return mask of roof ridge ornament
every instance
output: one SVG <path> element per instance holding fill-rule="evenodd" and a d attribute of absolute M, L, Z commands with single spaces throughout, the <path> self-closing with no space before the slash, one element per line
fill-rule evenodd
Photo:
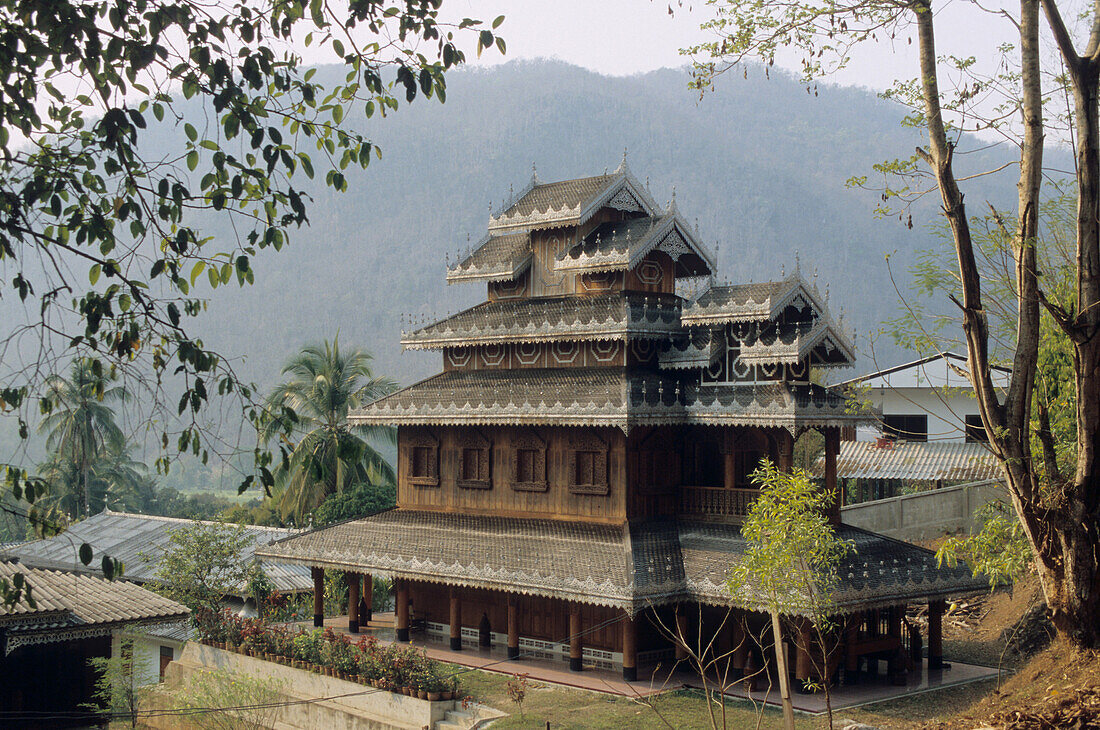
<path fill-rule="evenodd" d="M 614 172 L 617 174 L 623 174 L 628 172 L 627 159 L 627 153 L 628 151 L 626 146 L 624 146 L 621 162 Z"/>
<path fill-rule="evenodd" d="M 531 182 L 532 186 L 539 184 L 539 180 L 538 176 L 535 162 L 533 162 L 531 167 L 532 171 L 532 175 Z"/>
<path fill-rule="evenodd" d="M 672 189 L 672 193 L 671 198 L 668 204 L 667 211 L 668 214 L 674 214 L 678 212 L 677 206 L 676 195 L 676 186 L 674 185 Z"/>

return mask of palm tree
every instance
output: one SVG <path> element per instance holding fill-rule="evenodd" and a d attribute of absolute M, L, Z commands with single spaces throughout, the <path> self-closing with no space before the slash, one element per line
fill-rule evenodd
<path fill-rule="evenodd" d="M 113 405 L 127 402 L 131 395 L 122 385 L 116 385 L 117 377 L 113 372 L 103 370 L 99 361 L 89 358 L 77 358 L 72 365 L 69 378 L 54 374 L 46 380 L 46 400 L 51 410 L 38 426 L 38 432 L 47 434 L 46 445 L 51 454 L 45 470 L 53 473 L 55 489 L 69 492 L 66 499 L 69 516 L 89 516 L 92 498 L 93 467 L 110 453 L 125 454 L 127 449 L 125 436 L 115 420 Z"/>
<path fill-rule="evenodd" d="M 310 345 L 288 361 L 282 371 L 289 379 L 275 388 L 267 399 L 267 411 L 270 415 L 260 432 L 266 442 L 282 434 L 290 451 L 287 460 L 275 473 L 279 507 L 284 519 L 292 516 L 300 523 L 330 495 L 361 484 L 393 483 L 395 476 L 392 467 L 373 445 L 380 443 L 396 443 L 393 428 L 373 426 L 350 426 L 347 421 L 349 410 L 392 392 L 397 385 L 388 378 L 373 376 L 370 366 L 371 355 L 360 348 L 345 354 L 341 352 L 337 336 L 332 342 Z M 279 415 L 288 408 L 294 413 L 292 424 Z"/>

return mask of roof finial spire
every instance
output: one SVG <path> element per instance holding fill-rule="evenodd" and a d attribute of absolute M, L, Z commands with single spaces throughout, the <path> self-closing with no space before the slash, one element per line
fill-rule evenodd
<path fill-rule="evenodd" d="M 538 185 L 539 181 L 537 173 L 536 164 L 532 161 L 532 185 Z"/>
<path fill-rule="evenodd" d="M 795 257 L 795 273 L 800 275 L 800 252 L 796 248 Z"/>
<path fill-rule="evenodd" d="M 620 164 L 616 170 L 616 173 L 623 173 L 627 172 L 627 147 L 624 146 L 622 158 Z"/>
<path fill-rule="evenodd" d="M 646 188 L 647 192 L 649 191 L 650 187 L 650 179 L 648 175 L 647 174 L 646 181 Z"/>
<path fill-rule="evenodd" d="M 828 283 L 826 284 L 825 293 L 825 302 L 826 306 L 828 305 L 830 293 L 830 288 Z"/>
<path fill-rule="evenodd" d="M 668 213 L 672 213 L 677 212 L 676 195 L 676 187 L 673 185 L 671 198 L 668 205 Z"/>
<path fill-rule="evenodd" d="M 510 182 L 509 189 L 509 200 L 511 201 L 514 197 L 514 189 L 512 184 Z"/>
<path fill-rule="evenodd" d="M 786 278 L 785 268 L 785 264 L 781 264 L 781 278 L 784 279 Z"/>

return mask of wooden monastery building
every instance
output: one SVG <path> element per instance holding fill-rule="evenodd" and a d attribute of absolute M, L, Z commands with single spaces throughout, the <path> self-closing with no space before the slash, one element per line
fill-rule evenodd
<path fill-rule="evenodd" d="M 690 637 L 721 632 L 716 646 L 731 653 L 735 671 L 767 659 L 742 639 L 766 622 L 755 595 L 729 595 L 725 576 L 747 547 L 738 528 L 757 491 L 749 476 L 763 456 L 791 469 L 796 438 L 811 428 L 825 436 L 824 488 L 835 493 L 840 431 L 868 419 L 850 411 L 843 396 L 812 382 L 816 369 L 851 365 L 854 347 L 829 314 L 824 297 L 797 272 L 777 282 L 707 287 L 698 297 L 679 296 L 686 284 L 711 282 L 716 262 L 672 202 L 661 207 L 624 163 L 612 174 L 551 183 L 532 182 L 489 222 L 487 235 L 473 252 L 448 269 L 447 282 L 484 282 L 488 301 L 402 336 L 405 348 L 441 350 L 444 371 L 364 407 L 349 418 L 353 423 L 395 426 L 398 432 L 397 509 L 294 536 L 256 551 L 263 560 L 311 565 L 319 585 L 322 570 L 345 571 L 349 577 L 352 631 L 358 627 L 359 576 L 384 573 L 395 578 L 397 638 L 405 642 L 417 628 L 447 636 L 455 650 L 479 641 L 506 646 L 509 657 L 531 654 L 616 669 L 632 681 L 639 667 L 684 655 L 670 626 Z M 863 658 L 899 660 L 903 648 L 919 661 L 920 637 L 903 621 L 906 604 L 930 603 L 929 662 L 939 666 L 940 618 L 946 596 L 983 589 L 964 567 L 939 570 L 929 551 L 839 523 L 838 499 L 832 514 L 841 537 L 853 541 L 857 551 L 840 567 L 838 664 L 853 679 Z M 792 669 L 804 680 L 813 671 L 807 655 L 792 648 Z"/>

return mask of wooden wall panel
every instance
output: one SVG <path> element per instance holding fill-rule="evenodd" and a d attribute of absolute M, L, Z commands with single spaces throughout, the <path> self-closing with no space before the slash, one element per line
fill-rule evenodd
<path fill-rule="evenodd" d="M 490 489 L 466 489 L 458 487 L 460 427 L 429 429 L 439 440 L 439 487 L 414 486 L 410 482 L 409 472 L 411 427 L 400 427 L 398 433 L 398 506 L 404 508 L 436 510 L 457 513 L 586 520 L 620 525 L 626 518 L 625 500 L 627 473 L 625 436 L 618 428 L 593 429 L 607 445 L 608 495 L 575 494 L 570 491 L 568 468 L 571 433 L 576 433 L 575 429 L 557 427 L 532 429 L 547 445 L 546 461 L 547 488 L 545 492 L 512 489 L 514 441 L 526 430 L 518 427 L 479 428 L 479 432 L 491 442 Z"/>

